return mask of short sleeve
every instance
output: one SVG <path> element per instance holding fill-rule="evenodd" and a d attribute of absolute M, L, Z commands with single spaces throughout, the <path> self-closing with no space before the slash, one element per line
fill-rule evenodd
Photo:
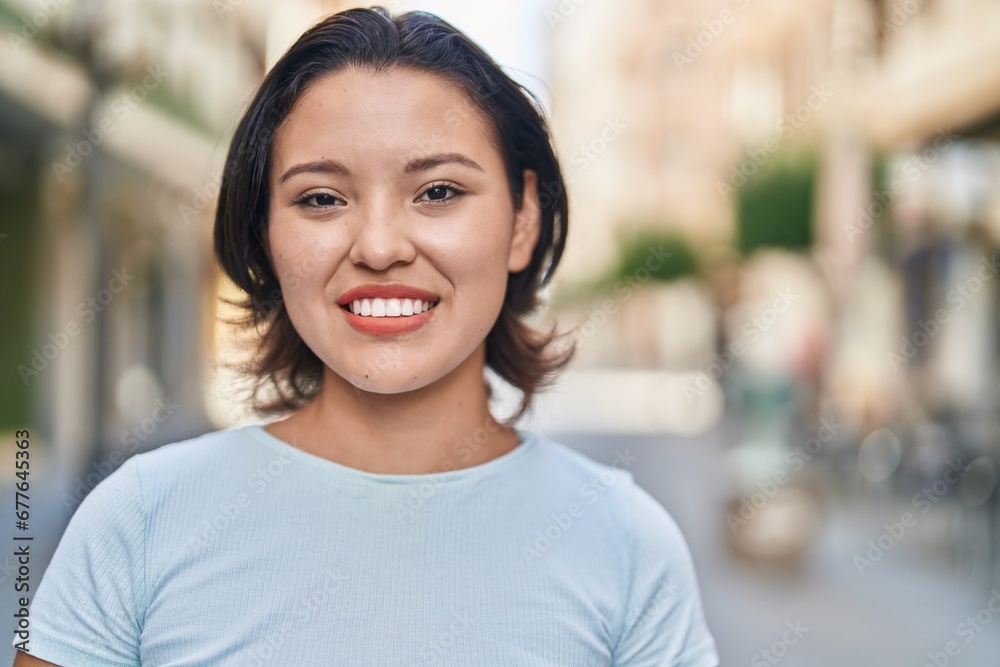
<path fill-rule="evenodd" d="M 676 522 L 661 505 L 633 481 L 629 474 L 632 490 L 632 510 L 630 514 L 628 568 L 630 575 L 629 591 L 613 660 L 613 667 L 718 667 L 719 659 L 715 643 L 705 621 L 695 569 L 687 544 Z"/>
<path fill-rule="evenodd" d="M 31 655 L 64 667 L 138 667 L 140 663 L 139 642 L 145 606 L 145 518 L 141 488 L 135 458 L 132 457 L 90 491 L 74 513 L 29 604 L 29 638 L 27 649 Z M 15 634 L 14 645 L 20 641 Z"/>

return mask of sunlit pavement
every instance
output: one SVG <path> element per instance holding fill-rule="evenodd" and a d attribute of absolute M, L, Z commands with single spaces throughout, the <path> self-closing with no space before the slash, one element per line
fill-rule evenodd
<path fill-rule="evenodd" d="M 800 571 L 765 570 L 737 562 L 728 555 L 724 504 L 727 492 L 722 462 L 730 436 L 722 425 L 709 434 L 695 438 L 640 436 L 575 435 L 551 432 L 546 434 L 597 460 L 611 464 L 618 448 L 627 447 L 638 462 L 630 468 L 637 481 L 669 510 L 685 533 L 695 560 L 709 624 L 717 641 L 723 666 L 850 667 L 945 666 L 1000 667 L 1000 614 L 987 608 L 994 588 L 1000 592 L 1000 582 L 990 580 L 990 574 L 960 562 L 936 561 L 916 547 L 935 537 L 933 533 L 953 520 L 944 509 L 935 508 L 860 575 L 853 557 L 867 553 L 869 539 L 877 539 L 883 530 L 882 523 L 898 521 L 904 507 L 887 501 L 871 508 L 858 501 L 852 509 L 844 503 L 826 505 L 820 535 Z M 993 610 L 1000 610 L 1000 595 L 993 599 Z"/>

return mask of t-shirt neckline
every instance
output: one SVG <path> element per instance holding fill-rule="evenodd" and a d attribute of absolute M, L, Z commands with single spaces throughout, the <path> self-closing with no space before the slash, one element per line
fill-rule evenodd
<path fill-rule="evenodd" d="M 497 473 L 525 457 L 537 445 L 537 435 L 532 431 L 518 428 L 514 428 L 520 440 L 519 444 L 508 452 L 486 462 L 469 467 L 439 472 L 416 474 L 398 474 L 369 472 L 344 465 L 298 448 L 272 434 L 264 429 L 269 423 L 258 423 L 244 426 L 243 430 L 253 438 L 276 452 L 286 454 L 291 453 L 296 460 L 310 467 L 338 477 L 365 482 L 383 484 L 417 485 L 426 483 L 431 478 L 438 484 L 455 481 L 481 479 Z"/>

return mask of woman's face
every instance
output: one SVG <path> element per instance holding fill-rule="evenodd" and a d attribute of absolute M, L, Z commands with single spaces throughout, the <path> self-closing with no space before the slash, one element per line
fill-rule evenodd
<path fill-rule="evenodd" d="M 501 311 L 509 273 L 526 269 L 538 237 L 540 221 L 535 173 L 526 170 L 524 206 L 514 211 L 501 154 L 491 141 L 488 125 L 473 108 L 465 92 L 434 75 L 393 70 L 377 75 L 350 68 L 317 80 L 299 97 L 275 138 L 270 174 L 269 222 L 265 241 L 291 321 L 304 342 L 333 372 L 360 389 L 384 394 L 421 389 L 450 373 L 482 345 Z M 369 292 L 372 286 L 420 290 L 412 292 Z M 423 302 L 434 304 L 430 310 L 419 315 Z"/>

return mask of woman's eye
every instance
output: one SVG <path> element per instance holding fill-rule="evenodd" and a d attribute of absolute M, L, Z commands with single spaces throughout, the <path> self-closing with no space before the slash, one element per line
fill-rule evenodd
<path fill-rule="evenodd" d="M 454 186 L 446 185 L 433 185 L 425 191 L 420 200 L 434 202 L 448 202 L 466 193 Z M 454 193 L 451 197 L 447 196 L 449 191 Z M 422 199 L 425 195 L 428 199 Z"/>
<path fill-rule="evenodd" d="M 340 201 L 338 197 L 328 193 L 307 193 L 296 199 L 295 204 L 309 208 L 327 208 L 334 205 L 335 202 Z"/>

